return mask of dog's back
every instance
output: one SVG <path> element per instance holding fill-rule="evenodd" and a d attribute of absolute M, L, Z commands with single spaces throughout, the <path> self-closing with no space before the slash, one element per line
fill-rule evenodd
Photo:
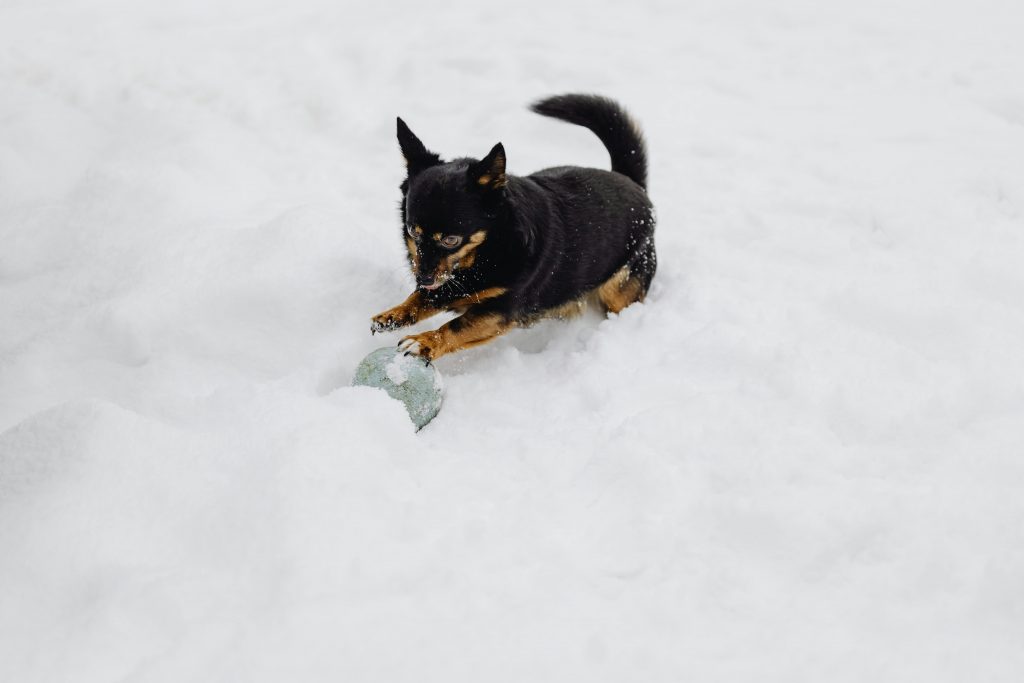
<path fill-rule="evenodd" d="M 623 109 L 613 100 L 593 95 L 568 94 L 548 98 L 533 104 L 532 111 L 589 128 L 603 142 L 611 158 L 612 171 L 574 166 L 549 168 L 511 182 L 509 188 L 518 208 L 527 216 L 533 213 L 537 228 L 534 238 L 534 267 L 529 275 L 531 282 L 523 291 L 534 293 L 537 299 L 528 303 L 527 308 L 543 310 L 596 290 L 607 309 L 616 311 L 645 295 L 656 267 L 653 239 L 654 221 L 653 207 L 645 189 L 647 172 L 645 144 L 637 126 Z"/>

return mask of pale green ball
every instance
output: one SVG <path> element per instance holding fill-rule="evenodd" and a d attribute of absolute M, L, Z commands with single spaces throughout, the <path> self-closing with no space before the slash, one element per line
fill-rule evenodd
<path fill-rule="evenodd" d="M 412 421 L 419 430 L 438 414 L 443 400 L 444 389 L 441 376 L 436 367 L 419 357 L 405 354 L 394 347 L 385 347 L 371 353 L 357 366 L 353 386 L 368 386 L 384 389 L 391 397 L 400 401 L 404 404 Z"/>

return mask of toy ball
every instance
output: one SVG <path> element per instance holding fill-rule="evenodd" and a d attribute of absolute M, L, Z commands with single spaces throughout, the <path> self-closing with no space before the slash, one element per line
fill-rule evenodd
<path fill-rule="evenodd" d="M 444 388 L 441 376 L 436 367 L 419 357 L 405 354 L 394 347 L 386 347 L 374 351 L 361 361 L 356 370 L 353 385 L 374 387 L 383 389 L 393 398 L 402 402 L 418 431 L 437 415 L 443 401 Z"/>

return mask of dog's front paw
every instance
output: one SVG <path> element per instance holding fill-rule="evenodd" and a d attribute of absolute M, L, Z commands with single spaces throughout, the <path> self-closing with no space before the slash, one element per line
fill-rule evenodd
<path fill-rule="evenodd" d="M 410 335 L 405 337 L 398 343 L 398 350 L 405 353 L 405 355 L 414 355 L 423 358 L 429 362 L 439 356 L 439 338 L 437 332 L 425 332 L 420 334 Z"/>
<path fill-rule="evenodd" d="M 388 310 L 375 316 L 371 320 L 371 333 L 374 334 L 378 332 L 390 331 L 411 325 L 417 322 L 416 316 L 406 307 L 399 306 Z"/>

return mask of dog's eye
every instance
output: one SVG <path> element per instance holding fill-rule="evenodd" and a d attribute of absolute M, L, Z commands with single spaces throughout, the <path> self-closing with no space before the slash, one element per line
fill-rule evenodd
<path fill-rule="evenodd" d="M 451 249 L 456 247 L 460 245 L 462 241 L 462 237 L 457 235 L 447 235 L 440 240 L 441 245 L 447 248 Z"/>
<path fill-rule="evenodd" d="M 412 226 L 411 224 L 407 226 L 406 231 L 409 237 L 410 237 L 414 239 L 416 238 L 416 234 L 413 225 Z"/>

